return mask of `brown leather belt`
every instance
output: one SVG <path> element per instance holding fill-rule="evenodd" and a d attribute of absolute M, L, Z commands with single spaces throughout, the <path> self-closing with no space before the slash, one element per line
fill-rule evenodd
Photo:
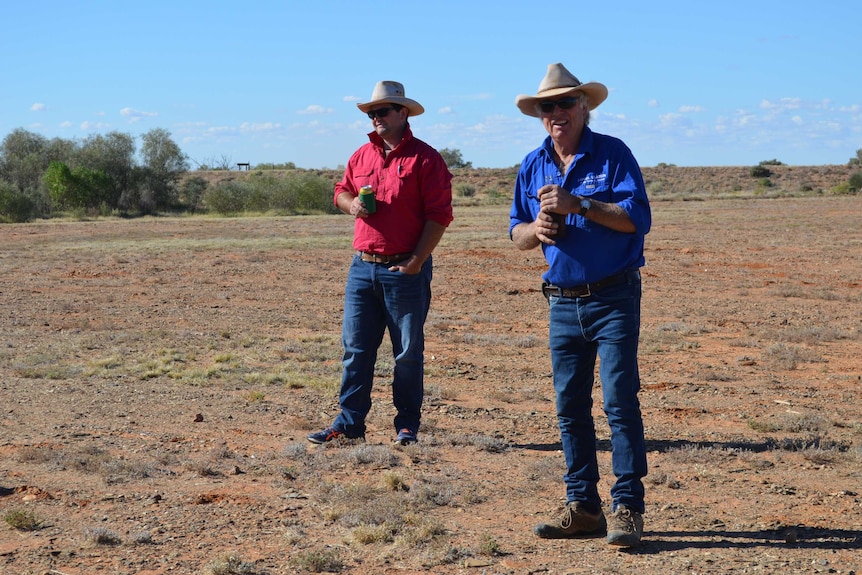
<path fill-rule="evenodd" d="M 388 255 L 376 254 L 359 251 L 357 253 L 364 262 L 384 264 L 394 264 L 405 260 L 411 257 L 413 253 L 400 253 Z"/>
<path fill-rule="evenodd" d="M 640 279 L 640 274 L 639 270 L 634 270 L 620 273 L 603 279 L 597 282 L 566 288 L 544 283 L 542 286 L 542 293 L 545 297 L 554 296 L 570 298 L 588 297 L 594 292 L 599 290 L 626 282 L 630 277 L 635 280 Z"/>

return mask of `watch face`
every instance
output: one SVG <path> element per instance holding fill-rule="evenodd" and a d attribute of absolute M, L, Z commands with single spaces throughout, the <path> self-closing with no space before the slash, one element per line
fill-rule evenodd
<path fill-rule="evenodd" d="M 591 201 L 588 199 L 582 199 L 580 205 L 583 210 L 589 210 L 591 206 Z"/>

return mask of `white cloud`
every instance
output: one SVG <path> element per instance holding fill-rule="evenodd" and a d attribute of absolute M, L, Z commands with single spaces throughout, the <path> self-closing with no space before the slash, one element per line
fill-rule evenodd
<path fill-rule="evenodd" d="M 245 133 L 254 132 L 273 132 L 281 129 L 281 124 L 269 122 L 265 123 L 253 123 L 245 122 L 240 125 L 240 131 Z"/>
<path fill-rule="evenodd" d="M 38 102 L 33 104 L 30 108 L 30 110 L 35 112 L 48 110 L 47 109 L 47 105 L 43 103 Z"/>
<path fill-rule="evenodd" d="M 63 128 L 67 128 L 72 127 L 73 123 L 69 121 L 65 121 L 61 123 L 60 122 L 59 127 Z"/>
<path fill-rule="evenodd" d="M 159 116 L 157 112 L 150 112 L 140 111 L 127 107 L 120 110 L 120 115 L 129 118 L 129 123 L 135 123 L 139 121 L 143 118 Z"/>
<path fill-rule="evenodd" d="M 343 99 L 344 102 L 359 102 L 362 100 L 358 97 L 354 96 L 345 96 Z"/>
<path fill-rule="evenodd" d="M 652 99 L 648 101 L 647 105 L 651 108 L 655 108 L 659 107 L 659 103 L 657 99 Z"/>
<path fill-rule="evenodd" d="M 689 113 L 700 112 L 704 111 L 704 107 L 693 105 L 686 105 L 679 108 L 679 113 Z"/>
<path fill-rule="evenodd" d="M 438 110 L 438 113 L 442 115 L 452 114 L 454 113 L 453 109 L 449 106 L 445 106 L 447 107 L 443 107 Z"/>
<path fill-rule="evenodd" d="M 296 112 L 301 115 L 312 115 L 329 114 L 335 111 L 331 108 L 326 108 L 322 106 L 318 105 L 310 105 L 303 110 Z"/>
<path fill-rule="evenodd" d="M 786 97 L 776 100 L 771 100 L 765 99 L 760 102 L 760 109 L 771 110 L 781 109 L 779 110 L 797 109 L 801 108 L 803 103 L 800 98 L 795 98 Z"/>
<path fill-rule="evenodd" d="M 110 124 L 105 123 L 101 122 L 94 122 L 86 121 L 81 123 L 80 128 L 83 131 L 105 130 L 111 128 Z"/>

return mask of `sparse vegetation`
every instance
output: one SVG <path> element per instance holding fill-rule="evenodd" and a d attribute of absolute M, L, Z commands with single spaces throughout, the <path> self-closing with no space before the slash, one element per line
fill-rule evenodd
<path fill-rule="evenodd" d="M 84 531 L 85 540 L 94 545 L 114 546 L 122 543 L 122 539 L 118 533 L 105 527 L 87 527 Z"/>
<path fill-rule="evenodd" d="M 3 556 L 3 569 L 15 573 L 77 570 L 174 571 L 277 573 L 499 572 L 532 569 L 628 572 L 634 561 L 643 574 L 690 571 L 708 548 L 713 568 L 808 573 L 814 561 L 844 574 L 858 565 L 857 512 L 862 461 L 858 361 L 860 296 L 853 268 L 860 207 L 855 197 L 835 196 L 825 182 L 848 177 L 832 167 L 801 175 L 813 190 L 810 198 L 789 197 L 798 169 L 772 165 L 775 200 L 754 196 L 755 181 L 739 166 L 719 188 L 699 190 L 702 201 L 670 200 L 681 185 L 696 185 L 686 168 L 667 167 L 646 250 L 641 343 L 641 405 L 648 428 L 647 549 L 633 554 L 605 550 L 602 539 L 559 544 L 538 542 L 531 528 L 566 500 L 547 336 L 547 305 L 537 289 L 545 264 L 539 251 L 519 253 L 506 235 L 508 206 L 488 201 L 485 185 L 504 190 L 503 175 L 490 171 L 477 180 L 474 206 L 461 205 L 435 256 L 434 299 L 426 328 L 425 404 L 417 445 L 393 446 L 392 371 L 397 368 L 386 336 L 378 358 L 366 438 L 312 446 L 304 436 L 331 423 L 336 413 L 343 355 L 340 332 L 344 274 L 352 253 L 349 217 L 318 215 L 305 218 L 153 218 L 0 226 L 1 293 L 7 306 L 0 318 L 0 384 L 4 401 L 1 504 L 32 512 L 42 531 L 33 534 L 2 525 L 20 548 Z M 613 482 L 613 457 L 598 368 L 592 399 L 603 494 Z M 798 545 L 786 545 L 778 535 L 789 523 L 799 530 Z M 726 191 L 742 181 L 738 196 Z"/>
<path fill-rule="evenodd" d="M 10 510 L 3 514 L 4 522 L 12 528 L 21 531 L 35 531 L 41 529 L 43 524 L 41 520 L 36 517 L 31 511 L 23 510 Z"/>
<path fill-rule="evenodd" d="M 254 563 L 245 561 L 238 554 L 227 554 L 212 561 L 206 568 L 207 575 L 256 575 L 256 572 Z"/>
<path fill-rule="evenodd" d="M 343 569 L 344 565 L 338 554 L 335 550 L 327 549 L 320 550 L 315 548 L 314 550 L 304 551 L 297 554 L 290 559 L 289 564 L 306 572 L 316 573 L 327 572 L 339 572 Z"/>

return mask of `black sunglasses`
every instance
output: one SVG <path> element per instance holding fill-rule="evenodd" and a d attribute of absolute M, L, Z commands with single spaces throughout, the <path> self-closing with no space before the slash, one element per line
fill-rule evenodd
<path fill-rule="evenodd" d="M 372 110 L 366 113 L 370 119 L 383 118 L 387 115 L 394 110 L 398 110 L 400 108 L 393 106 L 382 108 L 376 110 Z"/>
<path fill-rule="evenodd" d="M 568 110 L 574 107 L 580 99 L 577 97 L 571 97 L 569 98 L 563 98 L 556 100 L 549 100 L 540 102 L 539 107 L 542 113 L 548 114 L 552 113 L 557 106 L 564 110 Z"/>

